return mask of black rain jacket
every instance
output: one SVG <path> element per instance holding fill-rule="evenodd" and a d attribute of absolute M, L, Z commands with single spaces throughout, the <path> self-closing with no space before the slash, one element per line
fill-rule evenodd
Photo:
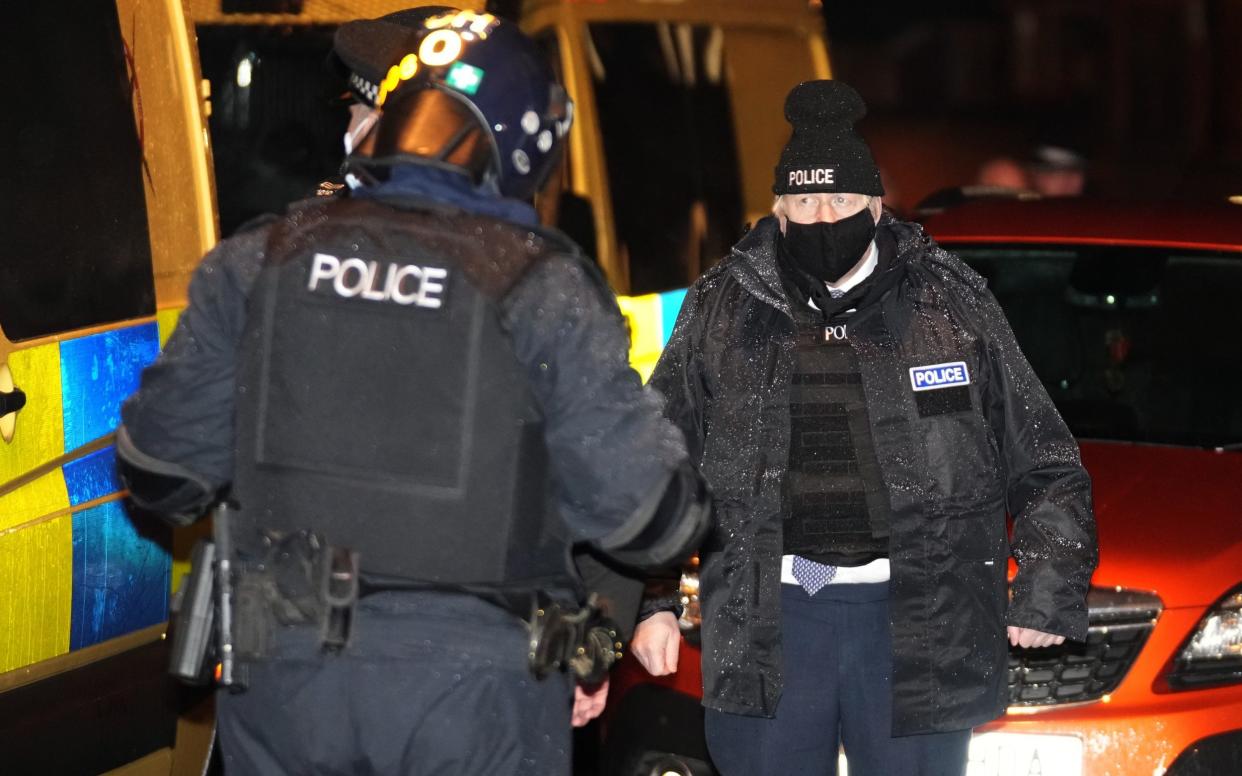
<path fill-rule="evenodd" d="M 628 362 L 628 337 L 614 297 L 597 270 L 574 244 L 556 230 L 529 227 L 527 250 L 541 255 L 511 289 L 496 310 L 543 411 L 546 442 L 562 516 L 571 541 L 591 543 L 622 529 L 687 457 L 681 434 L 660 415 L 660 397 L 645 387 Z M 124 403 L 118 453 L 134 466 L 195 482 L 208 495 L 232 480 L 234 468 L 236 377 L 239 348 L 246 322 L 247 301 L 265 259 L 274 219 L 258 221 L 216 246 L 200 263 L 189 286 L 189 303 L 157 361 L 145 370 L 139 391 Z M 642 584 L 616 574 L 608 561 L 584 546 L 575 558 L 587 589 L 597 591 L 628 638 Z M 443 230 L 487 248 L 486 230 L 519 230 L 525 227 L 414 199 L 386 202 L 395 218 L 404 212 L 441 222 Z"/>
<path fill-rule="evenodd" d="M 859 359 L 874 444 L 892 507 L 890 547 L 894 735 L 966 729 L 996 717 L 1006 708 L 1007 623 L 1083 640 L 1087 629 L 1085 594 L 1098 556 L 1090 484 L 1075 441 L 1024 357 L 998 304 L 976 272 L 934 243 L 918 226 L 884 215 L 878 229 L 897 251 L 875 271 L 886 292 L 848 317 L 848 338 Z M 666 414 L 684 430 L 692 456 L 714 492 L 717 527 L 701 553 L 702 667 L 705 706 L 725 712 L 772 716 L 781 694 L 780 559 L 783 551 L 781 486 L 788 466 L 790 435 L 789 391 L 794 364 L 795 325 L 775 261 L 778 222 L 771 216 L 760 221 L 722 262 L 705 273 L 688 292 L 672 335 L 650 381 L 667 398 Z M 971 382 L 954 403 L 916 398 L 910 368 L 961 361 L 966 363 Z M 1020 566 L 1009 597 L 1006 576 L 1010 551 Z M 1006 511 L 1013 517 L 1012 542 L 1007 535 Z"/>

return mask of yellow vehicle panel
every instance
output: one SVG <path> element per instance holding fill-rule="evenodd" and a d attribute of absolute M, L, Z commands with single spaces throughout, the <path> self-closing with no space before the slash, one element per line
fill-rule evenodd
<path fill-rule="evenodd" d="M 686 293 L 685 289 L 633 297 L 618 296 L 618 302 L 631 334 L 630 361 L 635 370 L 639 372 L 644 382 L 648 380 L 661 353 L 670 336 Z"/>
<path fill-rule="evenodd" d="M 466 10 L 481 11 L 486 4 L 485 0 L 466 0 L 462 2 L 442 3 L 411 0 L 305 0 L 300 13 L 223 13 L 220 0 L 182 0 L 187 15 L 194 24 L 231 24 L 254 25 L 305 24 L 338 24 L 350 20 L 374 18 L 399 11 L 424 5 L 449 5 Z"/>
<path fill-rule="evenodd" d="M 626 130 L 613 126 L 611 136 L 602 124 L 597 90 L 602 65 L 590 31 L 609 25 L 640 24 L 670 29 L 669 37 L 676 39 L 691 28 L 720 31 L 719 46 L 728 53 L 723 75 L 731 104 L 742 221 L 753 222 L 767 213 L 772 205 L 772 170 L 790 131 L 783 117 L 783 100 L 789 89 L 803 80 L 831 77 L 821 18 L 817 9 L 802 0 L 780 0 L 758 3 L 741 0 L 683 0 L 679 2 L 646 2 L 642 0 L 611 0 L 595 3 L 565 2 L 561 0 L 527 0 L 523 7 L 522 26 L 535 37 L 554 35 L 561 53 L 563 79 L 576 107 L 576 119 L 570 134 L 568 189 L 589 201 L 594 222 L 596 258 L 613 288 L 623 295 L 686 285 L 707 265 L 691 262 L 679 281 L 653 290 L 635 278 L 632 265 L 670 260 L 669 256 L 629 255 L 618 223 L 617 182 L 609 180 L 608 147 Z M 631 131 L 646 132 L 646 143 L 663 143 L 659 123 L 644 125 L 645 117 L 636 109 Z M 662 171 L 658 168 L 626 167 L 623 174 L 658 178 Z"/>
<path fill-rule="evenodd" d="M 70 503 L 62 472 L 58 468 L 28 484 L 0 497 L 0 589 L 7 591 L 0 606 L 0 673 L 68 652 L 72 556 L 71 522 L 65 519 Z M 0 457 L 0 482 L 7 482 L 64 453 L 58 349 L 53 344 L 16 352 L 9 359 L 10 369 L 35 384 L 55 387 L 40 399 L 48 405 L 33 424 L 24 422 L 4 455 Z"/>
<path fill-rule="evenodd" d="M 134 124 L 140 146 L 141 180 L 154 302 L 145 312 L 7 339 L 0 330 L 0 390 L 6 367 L 29 401 L 16 415 L 11 441 L 0 441 L 0 616 L 0 698 L 12 697 L 80 671 L 107 673 L 106 661 L 158 650 L 167 611 L 167 593 L 185 571 L 190 542 L 203 530 L 174 532 L 137 522 L 123 511 L 109 437 L 120 404 L 171 331 L 185 302 L 187 281 L 203 255 L 221 236 L 209 119 L 212 97 L 203 76 L 196 34 L 231 26 L 333 25 L 354 18 L 374 17 L 420 4 L 402 0 L 305 0 L 300 14 L 223 14 L 218 0 L 115 0 Z M 635 23 L 719 29 L 731 65 L 722 76 L 733 101 L 741 213 L 752 221 L 770 206 L 771 167 L 788 130 L 781 117 L 782 95 L 798 80 L 829 75 L 820 19 L 803 0 L 754 3 L 743 0 L 563 2 L 536 0 L 523 6 L 523 24 L 530 32 L 552 34 L 560 46 L 563 78 L 578 107 L 568 153 L 570 189 L 590 201 L 599 262 L 618 293 L 634 290 L 631 268 L 657 258 L 637 254 L 617 235 L 617 204 L 606 161 L 609 139 L 598 116 L 591 24 Z M 685 291 L 658 292 L 618 298 L 631 330 L 631 361 L 646 380 L 669 334 Z M 147 747 L 126 773 L 200 772 L 205 727 L 182 720 L 173 735 Z M 61 755 L 54 742 L 70 729 L 82 748 L 106 748 L 113 733 L 136 733 L 122 727 L 131 706 L 95 719 L 108 724 L 87 743 L 90 719 L 59 731 L 42 729 L 21 748 L 48 756 Z M 158 705 L 160 676 L 145 671 L 112 679 L 123 685 L 148 682 Z M 60 215 L 66 229 L 74 228 L 76 213 L 67 208 Z M 685 286 L 702 267 L 695 266 L 675 286 Z M 73 705 L 77 698 L 50 696 L 52 703 Z M 475 0 L 458 6 L 481 11 L 485 3 Z"/>
<path fill-rule="evenodd" d="M 177 0 L 117 0 L 118 17 L 130 52 L 135 118 L 143 147 L 148 220 L 158 307 L 183 304 L 187 280 L 204 252 L 218 239 L 203 93 L 192 36 L 187 33 L 187 20 Z"/>

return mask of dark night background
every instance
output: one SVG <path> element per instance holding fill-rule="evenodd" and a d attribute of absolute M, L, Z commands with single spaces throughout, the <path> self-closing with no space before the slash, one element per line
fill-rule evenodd
<path fill-rule="evenodd" d="M 1071 149 L 1088 158 L 1087 194 L 1212 200 L 1242 194 L 1242 4 L 1236 0 L 810 0 L 824 15 L 834 76 L 855 85 L 871 108 L 861 127 L 886 175 L 887 203 L 907 210 L 936 189 L 972 182 L 981 163 L 998 155 L 1024 160 L 1038 144 L 1053 144 Z M 522 0 L 493 0 L 488 7 L 504 16 L 515 11 Z"/>
<path fill-rule="evenodd" d="M 871 108 L 861 127 L 888 177 L 890 204 L 908 208 L 939 187 L 971 181 L 983 161 L 998 154 L 1024 158 L 1037 143 L 1069 147 L 1088 157 L 1088 192 L 1112 196 L 1136 195 L 1196 199 L 1242 195 L 1242 4 L 1232 0 L 1067 0 L 893 0 L 871 3 L 825 0 L 823 8 L 835 76 L 857 87 Z"/>

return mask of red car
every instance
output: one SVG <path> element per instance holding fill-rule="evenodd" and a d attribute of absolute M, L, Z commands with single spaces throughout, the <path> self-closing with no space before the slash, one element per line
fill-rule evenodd
<path fill-rule="evenodd" d="M 1242 206 L 1220 204 L 1139 204 L 1060 200 L 977 200 L 930 217 L 924 225 L 940 244 L 962 257 L 987 278 L 1021 345 L 1076 437 L 1093 480 L 1101 558 L 1089 598 L 1090 630 L 1087 641 L 1043 650 L 1012 650 L 1009 674 L 1011 705 L 1005 717 L 975 730 L 968 776 L 1235 776 L 1242 773 L 1242 325 Z M 605 774 L 713 773 L 703 742 L 698 651 L 693 644 L 696 580 L 691 572 L 682 581 L 688 607 L 679 673 L 655 680 L 629 658 L 615 677 L 605 728 Z"/>

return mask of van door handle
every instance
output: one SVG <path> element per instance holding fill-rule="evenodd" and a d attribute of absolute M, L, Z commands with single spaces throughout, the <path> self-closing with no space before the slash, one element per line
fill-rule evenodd
<path fill-rule="evenodd" d="M 0 363 L 0 440 L 7 444 L 12 442 L 16 426 L 16 412 L 26 405 L 26 394 L 15 385 L 9 365 L 5 363 Z M 0 345 L 6 344 L 0 331 Z"/>
<path fill-rule="evenodd" d="M 12 391 L 4 392 L 0 391 L 0 417 L 21 410 L 26 404 L 26 394 L 19 388 L 15 387 Z"/>

